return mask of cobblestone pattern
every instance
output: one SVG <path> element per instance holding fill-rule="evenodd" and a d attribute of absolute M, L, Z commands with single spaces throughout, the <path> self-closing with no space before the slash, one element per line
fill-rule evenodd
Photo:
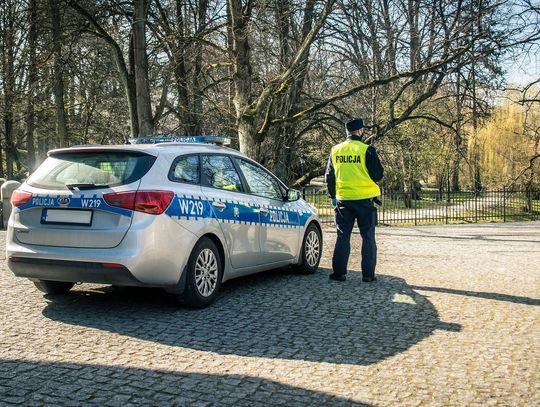
<path fill-rule="evenodd" d="M 379 281 L 371 284 L 362 283 L 358 267 L 359 236 L 354 234 L 351 267 L 346 283 L 327 281 L 335 233 L 326 231 L 322 270 L 313 276 L 300 276 L 285 268 L 225 283 L 217 303 L 203 311 L 177 307 L 171 297 L 156 289 L 121 289 L 85 284 L 76 286 L 68 296 L 45 297 L 26 279 L 16 279 L 0 260 L 0 405 L 91 405 L 122 406 L 135 405 L 244 406 L 371 405 L 377 406 L 460 405 L 540 406 L 540 222 L 535 223 L 408 228 L 379 228 Z M 2 248 L 5 232 L 0 233 Z"/>

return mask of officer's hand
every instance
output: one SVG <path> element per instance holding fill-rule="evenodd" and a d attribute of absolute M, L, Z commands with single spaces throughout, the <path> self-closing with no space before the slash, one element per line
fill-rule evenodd
<path fill-rule="evenodd" d="M 335 198 L 331 198 L 331 204 L 334 208 L 337 207 L 337 199 Z"/>

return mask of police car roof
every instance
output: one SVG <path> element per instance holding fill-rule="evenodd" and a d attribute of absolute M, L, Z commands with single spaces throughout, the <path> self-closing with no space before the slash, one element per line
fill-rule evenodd
<path fill-rule="evenodd" d="M 147 144 L 132 144 L 110 145 L 81 145 L 65 148 L 55 149 L 48 152 L 49 155 L 61 154 L 62 153 L 85 152 L 124 151 L 137 151 L 156 156 L 163 152 L 174 153 L 189 153 L 212 152 L 225 152 L 241 156 L 245 156 L 238 151 L 227 147 L 204 143 L 163 142 L 165 143 Z"/>

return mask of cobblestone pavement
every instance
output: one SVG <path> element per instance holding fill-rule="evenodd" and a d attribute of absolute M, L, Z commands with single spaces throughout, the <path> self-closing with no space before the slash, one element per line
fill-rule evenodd
<path fill-rule="evenodd" d="M 28 280 L 14 278 L 1 259 L 0 281 L 0 405 L 159 405 L 220 406 L 395 405 L 540 406 L 540 222 L 407 228 L 379 228 L 379 280 L 372 284 L 362 283 L 356 253 L 346 283 L 329 282 L 327 276 L 335 234 L 327 230 L 322 270 L 312 276 L 299 276 L 286 268 L 224 283 L 221 297 L 212 307 L 200 311 L 177 307 L 171 298 L 157 289 L 117 289 L 96 285 L 78 285 L 67 297 L 43 297 Z M 358 253 L 359 236 L 355 234 L 353 248 Z"/>

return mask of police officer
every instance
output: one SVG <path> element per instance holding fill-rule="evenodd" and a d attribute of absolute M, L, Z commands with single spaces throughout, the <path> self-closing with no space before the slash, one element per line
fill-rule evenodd
<path fill-rule="evenodd" d="M 382 179 L 384 170 L 374 147 L 368 145 L 363 142 L 364 124 L 362 118 L 352 118 L 346 122 L 347 140 L 333 147 L 328 162 L 325 176 L 328 192 L 335 210 L 335 221 L 337 229 L 337 237 L 332 262 L 333 273 L 328 277 L 334 281 L 345 281 L 350 250 L 350 238 L 355 221 L 359 227 L 362 240 L 361 259 L 362 281 L 371 282 L 376 280 L 375 273 L 377 250 L 375 238 L 375 228 L 377 221 L 377 213 L 372 200 L 380 195 L 380 187 L 375 183 Z"/>

